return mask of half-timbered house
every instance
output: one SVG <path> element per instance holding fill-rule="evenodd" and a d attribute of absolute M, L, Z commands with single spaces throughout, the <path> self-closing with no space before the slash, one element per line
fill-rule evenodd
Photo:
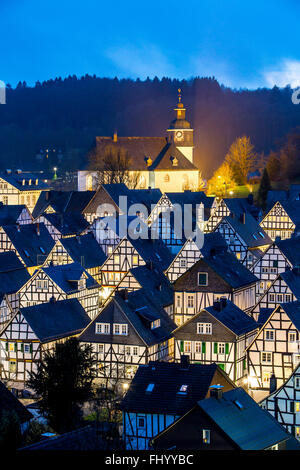
<path fill-rule="evenodd" d="M 258 331 L 258 325 L 251 317 L 230 301 L 225 298 L 219 300 L 214 302 L 213 306 L 208 307 L 202 310 L 181 326 L 178 327 L 173 333 L 174 338 L 169 341 L 173 343 L 173 356 L 175 361 L 180 361 L 181 355 L 188 355 L 191 362 L 199 362 L 203 364 L 216 363 L 221 369 L 225 371 L 232 381 L 239 382 L 247 375 L 246 364 L 246 355 L 245 351 L 256 335 Z"/>
<path fill-rule="evenodd" d="M 49 189 L 48 184 L 40 180 L 39 175 L 25 172 L 21 170 L 12 171 L 8 169 L 0 174 L 0 200 L 5 205 L 26 205 L 31 212 L 34 208 L 36 203 L 41 193 Z"/>
<path fill-rule="evenodd" d="M 156 451 L 170 450 L 183 451 L 198 449 L 202 451 L 229 450 L 257 451 L 262 450 L 300 450 L 300 444 L 293 436 L 286 431 L 284 427 L 275 420 L 252 399 L 241 387 L 223 392 L 219 386 L 211 387 L 210 397 L 201 400 L 181 418 L 177 419 L 174 423 L 154 437 L 150 445 Z"/>
<path fill-rule="evenodd" d="M 17 416 L 20 428 L 22 434 L 28 427 L 30 420 L 33 419 L 33 415 L 31 413 L 11 391 L 5 386 L 3 382 L 0 381 L 0 422 L 4 417 L 5 413 L 12 413 Z"/>
<path fill-rule="evenodd" d="M 0 227 L 0 252 L 14 251 L 17 255 L 30 274 L 43 265 L 47 257 L 54 245 L 54 241 L 44 224 L 27 224 L 23 225 L 9 225 Z"/>
<path fill-rule="evenodd" d="M 232 215 L 224 217 L 218 224 L 214 230 L 218 232 L 223 236 L 232 252 L 236 255 L 237 259 L 250 269 L 253 264 L 263 256 L 263 254 L 272 243 L 270 238 L 250 213 L 244 212 L 237 218 L 232 212 Z"/>
<path fill-rule="evenodd" d="M 20 225 L 25 224 L 32 223 L 33 219 L 31 214 L 25 205 L 5 205 L 2 203 L 0 203 L 0 226 L 7 225 L 19 224 Z"/>
<path fill-rule="evenodd" d="M 289 267 L 285 272 L 280 273 L 267 289 L 266 291 L 259 299 L 251 310 L 251 314 L 255 320 L 261 322 L 261 315 L 264 319 L 266 314 L 275 308 L 279 303 L 300 300 L 300 268 L 294 268 L 290 269 Z"/>
<path fill-rule="evenodd" d="M 263 398 L 270 390 L 270 378 L 274 373 L 279 388 L 288 379 L 300 360 L 299 336 L 300 326 L 300 301 L 281 303 L 274 308 L 273 312 L 265 317 L 265 322 L 247 349 L 248 379 L 248 383 L 249 389 L 255 396 Z"/>
<path fill-rule="evenodd" d="M 89 203 L 92 199 L 95 193 L 94 191 L 59 191 L 51 190 L 43 192 L 40 196 L 32 213 L 35 220 L 44 213 L 52 213 L 56 212 L 60 214 L 74 212 L 83 214 L 85 208 Z"/>
<path fill-rule="evenodd" d="M 265 216 L 260 222 L 260 226 L 265 230 L 272 240 L 275 240 L 277 236 L 283 239 L 290 238 L 293 233 L 299 229 L 300 217 L 300 201 L 292 201 L 294 202 L 286 201 L 277 201 L 269 212 Z"/>
<path fill-rule="evenodd" d="M 260 406 L 267 411 L 294 436 L 300 441 L 300 364 L 299 364 L 287 380 L 278 389 L 276 386 L 273 392 L 260 402 Z"/>
<path fill-rule="evenodd" d="M 294 237 L 287 239 L 281 241 L 278 237 L 272 244 L 254 264 L 250 269 L 260 280 L 257 286 L 257 302 L 262 295 L 263 295 L 280 273 L 284 272 L 289 268 L 300 266 L 300 237 Z"/>
<path fill-rule="evenodd" d="M 37 270 L 25 285 L 18 291 L 20 306 L 21 308 L 47 302 L 53 297 L 58 300 L 77 298 L 90 318 L 94 318 L 98 313 L 99 305 L 99 284 L 84 269 L 79 263 L 73 263 L 69 264 L 45 267 Z"/>
<path fill-rule="evenodd" d="M 43 356 L 43 352 L 47 350 L 51 350 L 57 341 L 64 341 L 73 336 L 78 336 L 81 332 L 89 323 L 90 319 L 77 299 L 69 299 L 56 302 L 53 297 L 50 302 L 19 309 L 3 331 L 0 336 L 0 364 L 1 378 L 13 382 L 21 382 L 23 388 L 30 375 L 30 372 L 35 371 Z"/>
<path fill-rule="evenodd" d="M 96 281 L 101 282 L 101 268 L 106 259 L 106 256 L 101 247 L 95 239 L 92 233 L 89 233 L 85 235 L 62 238 L 58 240 L 45 261 L 45 266 L 50 264 L 55 265 L 69 264 L 75 262 L 80 264 Z"/>
<path fill-rule="evenodd" d="M 49 213 L 45 212 L 41 215 L 34 221 L 37 223 L 44 223 L 47 229 L 52 237 L 56 241 L 61 238 L 66 237 L 76 236 L 87 233 L 89 228 L 89 224 L 80 212 L 74 212 L 58 213 Z"/>
<path fill-rule="evenodd" d="M 246 267 L 239 262 L 234 254 L 229 252 L 225 242 L 226 248 L 221 246 L 213 248 L 199 260 L 173 283 L 174 291 L 174 309 L 173 313 L 175 323 L 179 326 L 189 319 L 201 310 L 212 305 L 216 299 L 222 296 L 227 298 L 243 310 L 249 310 L 255 303 L 255 298 L 256 284 L 258 280 Z"/>
<path fill-rule="evenodd" d="M 79 339 L 81 343 L 93 344 L 98 366 L 98 378 L 100 382 L 114 381 L 119 384 L 130 381 L 134 375 L 139 365 L 146 364 L 151 360 L 169 360 L 168 341 L 176 325 L 172 321 L 163 308 L 158 308 L 151 300 L 151 293 L 146 294 L 144 290 L 128 292 L 124 290 L 115 294 L 100 313 L 82 333 Z"/>
<path fill-rule="evenodd" d="M 246 198 L 224 198 L 219 201 L 216 197 L 212 205 L 210 217 L 205 225 L 205 231 L 209 232 L 214 231 L 216 227 L 223 218 L 234 215 L 234 217 L 239 219 L 241 215 L 245 213 L 249 213 L 253 215 L 253 217 L 257 219 L 259 216 L 259 209 L 253 205 L 253 197 L 254 196 L 250 195 Z"/>
<path fill-rule="evenodd" d="M 146 366 L 140 366 L 120 406 L 123 414 L 123 438 L 127 450 L 148 450 L 151 439 L 166 428 L 178 418 L 194 407 L 197 401 L 208 396 L 210 387 L 217 384 L 222 384 L 225 390 L 233 389 L 234 385 L 222 370 L 215 364 L 208 365 L 198 364 L 190 364 L 186 356 L 182 356 L 181 363 L 173 363 L 151 362 Z"/>

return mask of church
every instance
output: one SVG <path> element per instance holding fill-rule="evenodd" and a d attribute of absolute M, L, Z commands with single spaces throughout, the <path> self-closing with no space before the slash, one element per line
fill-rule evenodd
<path fill-rule="evenodd" d="M 199 170 L 194 164 L 194 137 L 190 122 L 186 120 L 186 109 L 182 103 L 181 90 L 179 89 L 178 103 L 174 110 L 176 114 L 174 119 L 170 124 L 165 137 L 118 137 L 116 132 L 113 137 L 96 136 L 96 150 L 99 155 L 104 155 L 108 148 L 122 149 L 129 156 L 130 164 L 128 175 L 128 181 L 123 181 L 130 187 L 137 189 L 158 188 L 163 192 L 181 192 L 185 190 L 197 191 L 199 187 Z M 98 172 L 94 170 L 78 171 L 78 191 L 96 190 L 99 183 Z"/>

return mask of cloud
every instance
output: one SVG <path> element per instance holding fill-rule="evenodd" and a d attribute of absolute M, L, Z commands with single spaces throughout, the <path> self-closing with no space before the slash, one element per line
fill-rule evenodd
<path fill-rule="evenodd" d="M 284 87 L 287 85 L 291 85 L 292 89 L 300 86 L 300 61 L 288 59 L 285 59 L 275 68 L 264 71 L 264 77 L 266 82 L 268 86 L 272 87 L 276 85 L 279 87 Z"/>
<path fill-rule="evenodd" d="M 170 63 L 167 58 L 158 47 L 152 44 L 145 44 L 139 47 L 130 45 L 126 45 L 119 47 L 114 47 L 107 50 L 105 55 L 112 61 L 119 71 L 128 76 L 136 78 L 137 77 L 144 79 L 148 77 L 152 78 L 155 76 L 161 77 L 166 76 L 176 76 L 176 70 Z"/>

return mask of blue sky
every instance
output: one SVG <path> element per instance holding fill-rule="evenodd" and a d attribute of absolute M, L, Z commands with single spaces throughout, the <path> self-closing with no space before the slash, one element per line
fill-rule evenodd
<path fill-rule="evenodd" d="M 15 86 L 19 80 L 26 80 L 28 84 L 34 84 L 36 80 L 41 80 L 74 74 L 80 76 L 86 73 L 109 77 L 127 77 L 144 79 L 148 76 L 188 78 L 195 76 L 214 76 L 223 84 L 237 88 L 244 87 L 252 88 L 277 85 L 284 86 L 289 83 L 294 87 L 300 86 L 300 58 L 299 35 L 300 2 L 296 0 L 263 0 L 241 1 L 235 0 L 145 1 L 137 0 L 119 1 L 87 0 L 83 2 L 67 0 L 0 0 L 0 80 Z"/>

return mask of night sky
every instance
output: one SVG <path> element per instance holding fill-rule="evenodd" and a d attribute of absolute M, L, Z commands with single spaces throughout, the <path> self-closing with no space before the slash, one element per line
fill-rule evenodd
<path fill-rule="evenodd" d="M 93 74 L 103 77 L 127 77 L 144 79 L 148 76 L 187 78 L 194 76 L 214 76 L 223 84 L 237 88 L 244 87 L 252 88 L 277 85 L 284 86 L 289 83 L 294 87 L 300 85 L 300 58 L 299 35 L 300 2 L 296 0 L 256 0 L 246 1 L 230 0 L 218 1 L 214 0 L 168 1 L 159 0 L 145 1 L 115 1 L 87 0 L 83 2 L 67 0 L 0 0 L 0 80 L 15 86 L 20 79 L 30 84 L 58 76 Z"/>

